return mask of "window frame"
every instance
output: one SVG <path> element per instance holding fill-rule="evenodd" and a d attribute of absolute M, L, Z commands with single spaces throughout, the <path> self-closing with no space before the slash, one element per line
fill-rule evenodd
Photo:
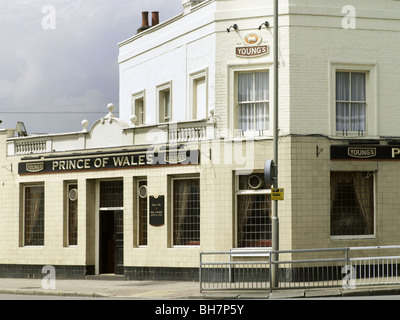
<path fill-rule="evenodd" d="M 45 192 L 45 184 L 43 181 L 42 183 L 38 182 L 39 183 L 27 184 L 23 184 L 22 187 L 22 210 L 23 214 L 22 219 L 23 224 L 22 225 L 23 229 L 22 230 L 23 237 L 22 242 L 22 246 L 25 247 L 44 247 L 45 245 L 45 209 L 46 205 L 45 201 L 46 197 Z M 26 189 L 29 188 L 33 188 L 35 187 L 41 187 L 43 190 L 43 199 L 41 199 L 43 202 L 43 234 L 42 236 L 43 238 L 39 240 L 43 243 L 41 244 L 27 244 L 27 233 L 26 229 L 27 225 L 26 220 Z"/>
<path fill-rule="evenodd" d="M 377 61 L 346 61 L 333 59 L 329 61 L 329 102 L 330 106 L 329 121 L 329 135 L 333 137 L 348 137 L 352 138 L 359 137 L 374 137 L 378 136 L 378 101 L 377 70 Z M 336 106 L 337 102 L 336 97 L 336 76 L 337 72 L 364 73 L 366 74 L 366 118 L 365 123 L 366 129 L 361 136 L 358 131 L 349 131 L 344 136 L 342 131 L 336 131 Z"/>
<path fill-rule="evenodd" d="M 235 212 L 234 216 L 235 222 L 235 243 L 234 245 L 235 249 L 239 249 L 250 250 L 270 248 L 272 246 L 272 239 L 272 235 L 270 242 L 271 242 L 271 246 L 268 247 L 247 247 L 239 246 L 239 214 L 238 209 L 239 211 L 238 197 L 245 195 L 271 195 L 271 186 L 268 188 L 258 189 L 249 189 L 247 190 L 243 189 L 239 189 L 239 182 L 240 176 L 250 176 L 254 174 L 264 174 L 261 172 L 255 171 L 251 173 L 247 172 L 249 171 L 244 172 L 236 171 L 234 174 L 234 186 L 235 184 L 234 193 L 234 200 Z M 271 229 L 272 227 L 272 219 L 271 221 Z M 270 200 L 270 201 L 272 205 L 272 200 Z M 269 240 L 264 240 L 267 241 Z"/>
<path fill-rule="evenodd" d="M 229 83 L 228 95 L 229 99 L 227 114 L 229 119 L 231 135 L 234 137 L 239 137 L 272 136 L 273 132 L 272 133 L 274 115 L 274 111 L 272 107 L 272 104 L 275 98 L 274 96 L 273 83 L 272 79 L 274 75 L 274 71 L 272 67 L 272 63 L 268 63 L 264 64 L 244 65 L 228 65 Z M 238 73 L 249 73 L 251 72 L 268 72 L 269 82 L 269 95 L 268 99 L 269 109 L 269 117 L 268 130 L 246 130 L 248 131 L 239 130 L 238 118 Z"/>
<path fill-rule="evenodd" d="M 172 81 L 170 81 L 163 84 L 157 86 L 156 90 L 157 112 L 157 122 L 160 124 L 164 123 L 168 123 L 172 121 Z M 166 112 L 165 95 L 166 92 L 170 93 L 169 94 L 168 116 L 166 116 Z"/>
<path fill-rule="evenodd" d="M 188 111 L 189 119 L 194 120 L 202 120 L 203 118 L 198 118 L 198 114 L 197 95 L 197 82 L 204 79 L 205 85 L 205 114 L 204 118 L 208 117 L 209 110 L 208 101 L 208 94 L 209 96 L 208 87 L 208 68 L 203 69 L 198 71 L 192 72 L 189 76 L 190 94 L 189 109 Z"/>
<path fill-rule="evenodd" d="M 77 222 L 76 229 L 76 244 L 71 244 L 71 239 L 70 222 L 71 218 L 70 205 L 70 201 L 69 197 L 70 187 L 72 186 L 76 186 L 76 190 L 78 190 L 78 182 L 76 181 L 69 181 L 71 182 L 66 182 L 66 214 L 67 212 L 66 221 L 66 241 L 67 247 L 76 247 L 78 244 L 78 212 L 79 214 L 78 205 L 78 201 L 79 197 L 75 200 L 77 201 L 76 208 L 76 224 Z"/>
<path fill-rule="evenodd" d="M 170 181 L 171 185 L 171 201 L 170 205 L 171 209 L 171 243 L 172 247 L 177 248 L 187 248 L 200 247 L 201 241 L 201 197 L 201 184 L 200 177 L 198 176 L 194 176 L 190 175 L 190 176 L 179 177 L 177 176 L 171 177 Z M 195 179 L 199 181 L 199 209 L 198 217 L 199 221 L 198 226 L 199 239 L 197 240 L 190 240 L 193 241 L 197 241 L 200 243 L 196 244 L 175 244 L 175 225 L 174 198 L 175 194 L 174 189 L 174 182 L 178 180 L 193 180 Z"/>
<path fill-rule="evenodd" d="M 136 183 L 137 192 L 136 193 L 136 204 L 137 226 L 137 247 L 147 247 L 149 238 L 148 239 L 149 232 L 148 228 L 149 222 L 149 204 L 148 189 L 147 189 L 147 193 L 145 198 L 141 198 L 138 191 L 140 186 L 145 184 L 147 188 L 148 186 L 148 182 L 147 178 L 137 178 Z M 143 222 L 141 218 L 142 218 L 141 212 L 140 201 L 144 201 L 146 204 L 146 221 Z M 143 228 L 143 232 L 145 235 L 145 240 L 146 244 L 143 244 L 141 241 L 142 228 Z"/>
<path fill-rule="evenodd" d="M 146 90 L 142 90 L 134 94 L 132 94 L 132 107 L 131 114 L 136 116 L 136 121 L 135 125 L 138 126 L 145 125 L 146 123 L 146 98 L 145 100 L 146 94 Z M 142 104 L 142 112 L 137 108 L 137 104 L 136 101 L 138 101 L 141 100 Z"/>
<path fill-rule="evenodd" d="M 336 170 L 330 172 L 330 197 L 329 220 L 329 235 L 331 240 L 361 240 L 376 239 L 376 218 L 377 214 L 376 207 L 376 197 L 377 195 L 376 190 L 377 172 L 373 171 L 364 170 L 356 171 L 342 171 Z M 372 190 L 373 193 L 372 198 L 373 204 L 372 208 L 373 220 L 372 218 L 373 224 L 373 230 L 372 234 L 368 234 L 350 235 L 351 234 L 343 235 L 332 235 L 332 210 L 333 200 L 331 199 L 332 193 L 331 176 L 333 172 L 340 173 L 349 173 L 351 172 L 365 174 L 372 174 L 372 185 L 373 183 Z"/>

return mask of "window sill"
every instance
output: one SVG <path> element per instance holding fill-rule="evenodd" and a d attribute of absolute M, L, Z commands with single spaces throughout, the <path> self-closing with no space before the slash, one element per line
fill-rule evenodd
<path fill-rule="evenodd" d="M 365 139 L 378 138 L 378 136 L 370 134 L 367 132 L 363 132 L 363 135 L 359 135 L 358 132 L 349 132 L 346 134 L 341 133 L 343 132 L 336 132 L 329 137 L 334 138 L 347 139 L 345 138 L 352 139 L 357 139 L 361 140 Z"/>
<path fill-rule="evenodd" d="M 374 235 L 358 235 L 352 236 L 348 235 L 350 236 L 330 236 L 330 239 L 333 241 L 353 240 L 376 240 L 376 236 Z"/>
<path fill-rule="evenodd" d="M 236 133 L 233 135 L 236 137 L 258 137 L 271 136 L 272 134 L 271 130 L 244 130 L 236 129 Z"/>
<path fill-rule="evenodd" d="M 234 248 L 230 250 L 232 258 L 233 257 L 255 257 L 259 256 L 268 257 L 270 254 L 271 248 L 269 247 L 261 247 L 259 248 Z"/>

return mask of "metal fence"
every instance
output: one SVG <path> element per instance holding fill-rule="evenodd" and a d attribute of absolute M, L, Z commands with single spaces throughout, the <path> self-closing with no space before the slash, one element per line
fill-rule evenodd
<path fill-rule="evenodd" d="M 400 283 L 400 256 L 392 254 L 399 251 L 400 246 L 382 246 L 378 247 L 357 247 L 335 248 L 288 250 L 256 250 L 234 250 L 222 252 L 201 252 L 200 257 L 200 291 L 223 290 L 256 290 L 296 288 L 335 287 L 341 286 L 347 288 L 353 288 L 357 286 L 395 284 Z M 276 262 L 270 258 L 273 253 L 278 254 L 279 258 Z M 273 265 L 277 269 L 276 276 L 272 275 Z M 392 250 L 391 254 L 382 254 L 387 250 Z"/>

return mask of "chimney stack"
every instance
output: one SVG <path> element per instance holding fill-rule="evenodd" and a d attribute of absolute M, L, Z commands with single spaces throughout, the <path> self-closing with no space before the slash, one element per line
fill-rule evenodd
<path fill-rule="evenodd" d="M 139 33 L 149 28 L 150 27 L 148 21 L 148 13 L 149 12 L 145 11 L 143 12 L 142 13 L 142 25 L 137 31 L 137 33 Z"/>

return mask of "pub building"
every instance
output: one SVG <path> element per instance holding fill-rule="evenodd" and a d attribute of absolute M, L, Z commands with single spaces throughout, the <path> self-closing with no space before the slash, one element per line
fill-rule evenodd
<path fill-rule="evenodd" d="M 58 278 L 82 278 L 88 275 L 117 274 L 129 279 L 198 280 L 199 254 L 206 251 L 252 250 L 271 247 L 271 186 L 263 180 L 265 163 L 273 157 L 274 48 L 273 0 L 182 0 L 183 12 L 161 23 L 156 12 L 142 14 L 143 23 L 136 34 L 118 44 L 120 81 L 119 118 L 113 114 L 113 103 L 104 108 L 104 116 L 91 124 L 82 120 L 82 132 L 30 135 L 19 124 L 17 129 L 0 128 L 0 277 L 42 277 L 41 270 L 44 265 L 55 266 Z M 378 246 L 400 244 L 400 126 L 400 109 L 398 47 L 400 40 L 400 2 L 388 0 L 354 0 L 351 7 L 357 14 L 351 17 L 341 4 L 316 0 L 279 0 L 279 187 L 284 197 L 279 202 L 279 249 L 328 248 L 350 246 Z"/>

